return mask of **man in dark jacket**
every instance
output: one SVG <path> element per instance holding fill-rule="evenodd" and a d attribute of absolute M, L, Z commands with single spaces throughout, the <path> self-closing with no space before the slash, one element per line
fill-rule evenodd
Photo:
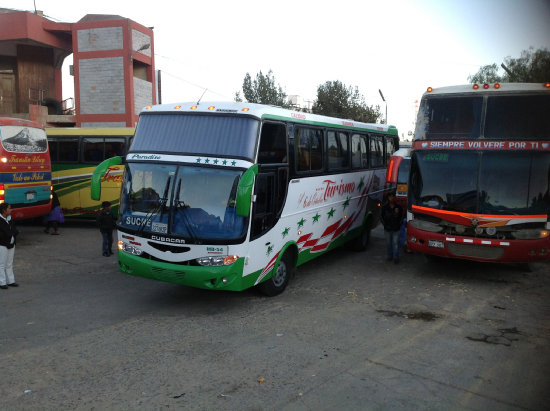
<path fill-rule="evenodd" d="M 19 285 L 15 282 L 13 268 L 13 262 L 16 239 L 18 232 L 11 218 L 11 205 L 5 202 L 0 204 L 0 289 L 8 289 L 8 286 L 16 287 Z"/>
<path fill-rule="evenodd" d="M 396 265 L 399 261 L 399 235 L 403 217 L 403 209 L 395 200 L 395 194 L 393 191 L 388 194 L 387 200 L 388 199 L 387 203 L 382 207 L 381 214 L 381 220 L 384 227 L 387 243 L 387 260 L 389 261 L 393 260 Z"/>
<path fill-rule="evenodd" d="M 102 235 L 102 248 L 103 256 L 107 257 L 113 255 L 112 247 L 113 243 L 113 231 L 116 225 L 115 222 L 115 218 L 111 210 L 111 203 L 108 201 L 104 201 L 102 204 L 102 209 L 98 214 L 96 220 L 98 226 Z"/>

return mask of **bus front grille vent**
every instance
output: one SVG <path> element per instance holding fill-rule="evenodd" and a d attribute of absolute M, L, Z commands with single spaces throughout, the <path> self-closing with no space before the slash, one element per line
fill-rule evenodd
<path fill-rule="evenodd" d="M 157 243 L 149 241 L 148 244 L 152 247 L 160 251 L 164 252 L 169 251 L 173 253 L 184 253 L 190 251 L 190 247 L 186 247 L 176 246 L 168 244 L 162 243 Z"/>
<path fill-rule="evenodd" d="M 476 258 L 494 259 L 494 260 L 498 259 L 502 257 L 504 253 L 504 248 L 498 247 L 493 247 L 477 245 L 456 243 L 448 243 L 448 250 L 456 256 Z"/>
<path fill-rule="evenodd" d="M 157 276 L 162 279 L 174 282 L 179 280 L 183 280 L 185 276 L 185 272 L 167 269 L 160 268 L 156 267 L 152 267 L 151 269 L 151 273 L 156 277 Z"/>

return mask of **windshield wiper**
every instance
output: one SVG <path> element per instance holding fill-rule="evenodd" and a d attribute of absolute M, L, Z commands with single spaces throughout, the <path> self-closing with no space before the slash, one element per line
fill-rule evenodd
<path fill-rule="evenodd" d="M 198 244 L 197 237 L 194 232 L 191 223 L 184 209 L 181 214 L 183 222 L 188 233 L 194 243 Z M 189 208 L 189 205 L 184 202 L 184 201 L 179 199 L 180 192 L 181 188 L 181 184 L 182 180 L 180 178 L 177 188 L 175 198 L 175 213 L 178 213 L 180 207 Z"/>
<path fill-rule="evenodd" d="M 169 177 L 166 183 L 165 189 L 163 195 L 163 197 L 158 200 L 158 205 L 146 215 L 143 221 L 138 229 L 138 234 L 141 235 L 145 227 L 151 221 L 153 216 L 161 212 L 161 216 L 168 199 L 168 192 L 171 180 L 171 177 Z"/>

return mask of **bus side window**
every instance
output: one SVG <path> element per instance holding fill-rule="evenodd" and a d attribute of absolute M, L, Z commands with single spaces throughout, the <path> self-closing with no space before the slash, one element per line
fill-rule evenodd
<path fill-rule="evenodd" d="M 327 141 L 328 163 L 329 170 L 339 170 L 344 169 L 349 167 L 349 161 L 348 138 L 347 134 L 342 132 L 328 131 L 327 134 Z"/>
<path fill-rule="evenodd" d="M 284 124 L 272 123 L 264 123 L 262 126 L 258 156 L 258 163 L 262 164 L 279 163 L 283 163 L 287 162 L 287 136 L 286 127 Z"/>
<path fill-rule="evenodd" d="M 295 128 L 295 141 L 297 153 L 296 157 L 297 159 L 297 171 L 310 171 L 310 164 L 309 141 L 309 137 L 305 130 L 300 128 Z"/>
<path fill-rule="evenodd" d="M 311 158 L 311 171 L 318 171 L 322 170 L 323 166 L 323 141 L 324 143 L 323 132 L 320 130 L 311 130 L 312 135 L 311 138 L 311 144 L 310 148 Z"/>
<path fill-rule="evenodd" d="M 396 150 L 394 137 L 390 136 L 385 136 L 385 160 L 383 164 L 388 165 L 390 161 L 390 158 L 392 155 Z"/>
<path fill-rule="evenodd" d="M 57 161 L 58 153 L 58 142 L 55 140 L 48 140 L 48 144 L 49 148 L 50 156 L 51 161 L 53 162 Z"/>
<path fill-rule="evenodd" d="M 384 162 L 384 154 L 382 136 L 370 135 L 369 137 L 370 163 L 371 167 L 379 167 L 383 166 Z"/>
<path fill-rule="evenodd" d="M 361 168 L 368 168 L 368 161 L 367 138 L 365 135 L 353 134 L 351 138 L 352 162 L 352 166 L 354 169 Z"/>
<path fill-rule="evenodd" d="M 78 161 L 78 140 L 63 140 L 57 142 L 58 146 L 58 152 L 56 160 L 60 162 L 74 162 Z"/>
<path fill-rule="evenodd" d="M 88 137 L 83 139 L 84 146 L 83 149 L 83 156 L 85 162 L 97 162 L 95 163 L 101 162 L 104 158 L 104 140 L 105 139 L 101 138 Z"/>
<path fill-rule="evenodd" d="M 274 197 L 275 191 L 275 175 L 272 173 L 261 173 L 256 176 L 255 191 L 255 195 L 256 199 L 254 203 L 252 227 L 251 232 L 251 237 L 257 237 L 272 227 L 275 221 L 274 208 L 275 201 Z"/>
<path fill-rule="evenodd" d="M 124 151 L 124 142 L 125 144 L 124 138 L 105 138 L 105 159 L 111 158 L 117 156 L 122 156 Z"/>
<path fill-rule="evenodd" d="M 323 155 L 324 151 L 323 146 L 323 131 L 319 129 L 296 127 L 295 132 L 296 160 L 296 169 L 298 172 L 313 171 L 317 172 L 323 170 Z"/>

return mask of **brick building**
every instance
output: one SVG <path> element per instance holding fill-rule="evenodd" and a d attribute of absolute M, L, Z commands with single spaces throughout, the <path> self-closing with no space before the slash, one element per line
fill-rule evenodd
<path fill-rule="evenodd" d="M 156 103 L 156 90 L 154 78 L 154 39 L 152 30 L 124 17 L 111 15 L 87 15 L 75 23 L 56 23 L 37 13 L 0 9 L 0 115 L 32 119 L 53 126 L 104 127 L 134 127 L 140 110 L 145 106 Z M 64 59 L 72 53 L 73 57 L 74 88 L 75 94 L 73 111 L 62 99 L 62 80 L 61 69 Z"/>

